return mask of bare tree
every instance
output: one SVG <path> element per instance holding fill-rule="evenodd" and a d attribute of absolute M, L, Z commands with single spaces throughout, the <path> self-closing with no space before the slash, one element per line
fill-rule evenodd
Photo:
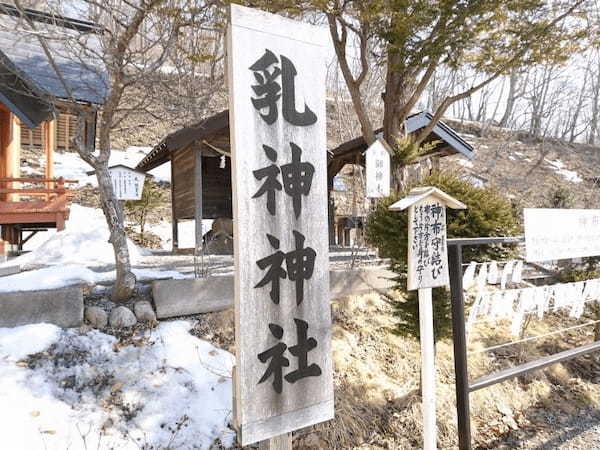
<path fill-rule="evenodd" d="M 89 20 L 103 26 L 96 36 L 85 36 L 75 33 L 58 36 L 46 33 L 43 27 L 29 18 L 19 0 L 14 0 L 14 4 L 21 14 L 18 26 L 21 32 L 29 33 L 38 39 L 66 94 L 66 98 L 71 100 L 70 106 L 78 116 L 78 129 L 75 141 L 77 150 L 82 159 L 92 166 L 97 177 L 101 204 L 110 232 L 110 241 L 114 249 L 117 277 L 112 293 L 113 301 L 123 301 L 130 297 L 135 289 L 136 279 L 131 267 L 121 205 L 114 194 L 108 168 L 111 151 L 111 137 L 113 130 L 119 127 L 132 115 L 141 111 L 150 112 L 157 99 L 154 90 L 148 87 L 165 81 L 164 75 L 167 68 L 177 66 L 180 73 L 194 80 L 201 75 L 196 73 L 198 58 L 193 58 L 200 45 L 198 41 L 185 41 L 183 36 L 187 31 L 187 38 L 193 37 L 192 29 L 208 18 L 205 13 L 212 4 L 185 0 L 140 0 L 133 2 L 126 0 L 83 0 L 78 4 L 87 12 Z M 63 48 L 69 48 L 69 57 L 92 70 L 89 60 L 99 61 L 103 71 L 97 75 L 104 78 L 108 93 L 101 109 L 77 103 L 65 76 L 56 60 L 57 56 L 51 43 L 58 39 L 64 40 Z M 94 116 L 98 116 L 98 132 L 96 145 L 84 136 L 94 121 Z M 201 108 L 209 101 L 204 97 L 195 103 Z M 216 61 L 205 55 L 203 61 L 215 65 Z M 60 104 L 61 98 L 50 98 L 51 103 Z M 57 3 L 55 11 L 57 15 L 63 12 Z M 188 42 L 188 47 L 180 46 L 181 42 Z M 91 45 L 92 41 L 99 41 L 99 45 Z M 213 81 L 218 76 L 213 73 Z"/>

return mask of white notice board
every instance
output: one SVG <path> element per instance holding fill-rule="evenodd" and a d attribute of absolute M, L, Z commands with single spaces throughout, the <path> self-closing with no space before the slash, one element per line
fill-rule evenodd
<path fill-rule="evenodd" d="M 594 256 L 600 255 L 600 210 L 580 209 L 541 209 L 525 208 L 524 213 L 526 256 L 526 260 L 532 262 Z"/>

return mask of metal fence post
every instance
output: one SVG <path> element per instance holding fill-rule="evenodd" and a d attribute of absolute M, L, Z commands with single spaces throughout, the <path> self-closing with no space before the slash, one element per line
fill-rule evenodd
<path fill-rule="evenodd" d="M 466 345 L 465 320 L 465 314 L 462 279 L 462 245 L 448 245 L 450 287 L 453 335 L 454 358 L 456 382 L 456 396 L 458 427 L 459 450 L 471 450 L 470 410 L 469 403 L 469 384 Z"/>

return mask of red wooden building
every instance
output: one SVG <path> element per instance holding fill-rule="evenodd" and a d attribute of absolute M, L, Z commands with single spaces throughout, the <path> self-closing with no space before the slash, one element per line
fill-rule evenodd
<path fill-rule="evenodd" d="M 107 93 L 105 71 L 97 61 L 80 53 L 76 56 L 70 53 L 74 47 L 69 42 L 69 37 L 87 39 L 87 47 L 96 45 L 99 51 L 98 27 L 90 23 L 27 9 L 25 13 L 43 32 L 38 35 L 24 31 L 21 13 L 10 5 L 0 4 L 0 255 L 21 250 L 23 244 L 36 232 L 50 228 L 63 229 L 68 218 L 70 192 L 66 185 L 73 181 L 54 177 L 54 157 L 56 149 L 70 151 L 77 121 L 76 111 L 101 105 Z M 24 176 L 22 172 L 22 147 L 27 147 L 37 153 L 44 168 L 43 176 Z M 45 40 L 54 60 L 54 65 L 46 57 L 39 35 L 67 37 L 60 40 Z M 94 141 L 95 124 L 87 123 L 85 139 Z M 70 95 L 65 90 L 61 77 L 68 86 Z"/>

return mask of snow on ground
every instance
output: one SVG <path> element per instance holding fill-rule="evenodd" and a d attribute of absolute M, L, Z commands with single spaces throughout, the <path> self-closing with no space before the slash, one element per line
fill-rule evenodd
<path fill-rule="evenodd" d="M 55 153 L 55 176 L 70 179 L 78 180 L 78 186 L 84 186 L 88 184 L 93 186 L 97 186 L 97 180 L 95 175 L 89 175 L 86 173 L 93 170 L 87 163 L 83 161 L 77 153 L 68 152 L 62 153 Z M 109 162 L 109 166 L 121 164 L 130 167 L 135 168 L 137 165 L 151 149 L 151 147 L 129 147 L 125 151 L 117 150 L 112 150 Z M 170 163 L 166 163 L 149 172 L 149 173 L 154 176 L 156 181 L 165 181 L 170 182 Z M 43 156 L 39 162 L 43 167 L 44 161 Z"/>
<path fill-rule="evenodd" d="M 32 251 L 12 260 L 11 262 L 23 265 L 80 264 L 84 266 L 114 264 L 114 253 L 112 245 L 108 242 L 109 232 L 104 216 L 101 210 L 73 204 L 70 208 L 70 216 L 64 231 L 52 233 L 48 239 Z M 129 239 L 128 244 L 131 262 L 135 264 L 148 254 L 146 250 L 137 247 Z"/>
<path fill-rule="evenodd" d="M 563 162 L 559 159 L 553 160 L 545 159 L 545 162 L 551 166 L 556 173 L 564 177 L 568 181 L 575 183 L 579 183 L 583 181 L 576 171 L 572 171 L 564 168 L 565 166 Z"/>
<path fill-rule="evenodd" d="M 475 167 L 474 166 L 473 162 L 465 159 L 460 158 L 458 159 L 457 160 L 458 164 L 459 164 L 464 167 L 471 168 Z"/>
<path fill-rule="evenodd" d="M 93 330 L 85 334 L 73 329 L 67 331 L 45 323 L 0 330 L 0 418 L 3 448 L 17 449 L 74 450 L 105 448 L 124 450 L 147 448 L 182 448 L 207 449 L 219 442 L 226 447 L 233 446 L 234 432 L 228 427 L 231 417 L 231 374 L 233 356 L 189 334 L 191 323 L 183 321 L 161 323 L 157 328 L 120 344 L 115 337 Z"/>
<path fill-rule="evenodd" d="M 56 289 L 69 286 L 83 284 L 90 286 L 94 286 L 101 283 L 112 283 L 116 278 L 116 270 L 97 272 L 81 265 L 72 265 L 66 264 L 25 271 L 17 274 L 3 277 L 0 278 L 0 293 L 7 292 L 26 291 L 48 289 Z M 160 279 L 180 279 L 185 278 L 187 276 L 177 271 L 148 269 L 134 269 L 131 270 L 135 275 L 138 281 L 144 281 Z M 11 260 L 10 264 L 14 264 Z"/>
<path fill-rule="evenodd" d="M 178 222 L 178 246 L 180 249 L 193 248 L 195 247 L 195 220 L 187 220 Z M 151 223 L 146 226 L 147 230 L 156 235 L 161 239 L 163 249 L 167 250 L 171 250 L 172 246 L 172 225 L 170 221 L 162 221 L 158 223 Z M 203 229 L 203 234 L 211 230 L 213 221 L 212 219 L 205 219 L 202 221 Z"/>
<path fill-rule="evenodd" d="M 24 269 L 36 269 L 0 278 L 0 292 L 22 291 L 44 289 L 54 289 L 77 284 L 94 285 L 100 283 L 109 283 L 115 280 L 117 273 L 113 270 L 106 271 L 106 266 L 114 266 L 114 253 L 112 245 L 108 242 L 109 232 L 102 211 L 98 209 L 83 207 L 74 203 L 71 207 L 70 217 L 65 230 L 47 235 L 47 240 L 28 253 L 8 261 L 5 265 L 19 265 Z M 187 277 L 177 271 L 140 268 L 132 270 L 139 281 L 170 278 L 177 279 Z M 150 255 L 149 251 L 138 247 L 129 239 L 128 244 L 131 264 L 140 264 L 145 256 Z M 90 268 L 105 267 L 102 272 Z"/>

